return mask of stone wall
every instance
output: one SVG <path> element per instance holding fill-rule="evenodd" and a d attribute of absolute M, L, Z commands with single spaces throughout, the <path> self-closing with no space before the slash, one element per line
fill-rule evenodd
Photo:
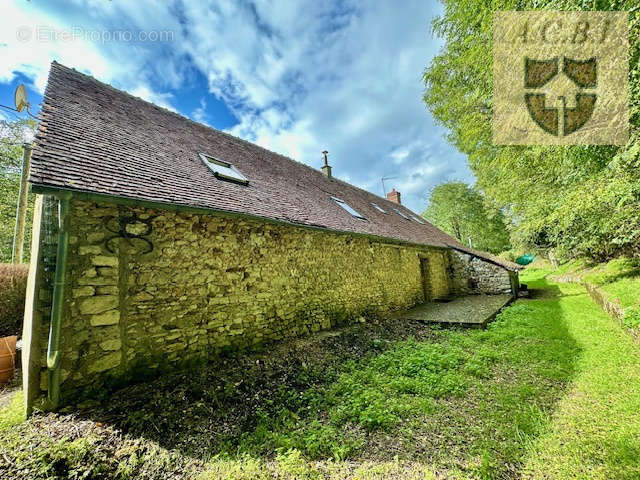
<path fill-rule="evenodd" d="M 453 249 L 451 254 L 452 284 L 452 288 L 455 294 L 459 295 L 482 294 L 516 294 L 518 287 L 517 274 L 479 258 Z"/>
<path fill-rule="evenodd" d="M 424 300 L 420 257 L 429 259 L 429 290 L 442 296 L 450 292 L 449 253 L 441 249 L 393 245 L 360 237 L 242 219 L 82 202 L 73 200 L 68 273 L 62 329 L 62 404 L 72 402 L 82 389 L 101 388 L 104 381 L 120 378 L 139 368 L 156 369 L 217 354 L 226 349 L 235 349 L 326 329 L 368 315 L 386 316 L 395 310 L 407 308 Z M 42 394 L 46 391 L 46 375 L 41 375 Z"/>

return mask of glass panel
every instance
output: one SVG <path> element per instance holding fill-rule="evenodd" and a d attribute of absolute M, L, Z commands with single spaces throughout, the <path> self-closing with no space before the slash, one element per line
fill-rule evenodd
<path fill-rule="evenodd" d="M 366 220 L 366 218 L 342 200 L 335 197 L 331 197 L 337 204 L 350 214 L 355 217 L 364 220 Z"/>
<path fill-rule="evenodd" d="M 372 202 L 371 205 L 376 209 L 382 213 L 386 214 L 387 212 L 385 210 L 375 203 Z"/>
<path fill-rule="evenodd" d="M 229 180 L 245 184 L 248 184 L 248 180 L 231 164 L 207 155 L 201 153 L 200 156 L 203 161 L 214 173 L 215 177 L 225 180 Z"/>
<path fill-rule="evenodd" d="M 410 220 L 410 218 L 398 209 L 396 208 L 394 208 L 394 211 L 398 214 L 404 218 L 408 220 Z"/>

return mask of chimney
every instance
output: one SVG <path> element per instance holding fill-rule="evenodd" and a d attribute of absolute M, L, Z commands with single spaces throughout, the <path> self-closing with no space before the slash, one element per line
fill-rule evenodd
<path fill-rule="evenodd" d="M 387 200 L 398 204 L 401 204 L 401 194 L 393 188 L 392 191 L 388 192 L 386 195 Z"/>
<path fill-rule="evenodd" d="M 324 157 L 324 164 L 321 169 L 323 173 L 327 178 L 331 179 L 332 177 L 331 166 L 328 165 L 328 150 L 327 152 L 326 150 L 322 152 Z"/>

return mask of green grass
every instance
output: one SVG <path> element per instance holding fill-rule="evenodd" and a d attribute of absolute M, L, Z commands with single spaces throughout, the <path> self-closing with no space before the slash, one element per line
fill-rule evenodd
<path fill-rule="evenodd" d="M 11 428 L 12 427 L 21 423 L 25 420 L 25 415 L 24 398 L 21 391 L 17 391 L 13 395 L 8 405 L 0 411 L 0 433 Z"/>
<path fill-rule="evenodd" d="M 610 301 L 618 301 L 620 305 L 626 312 L 623 320 L 624 326 L 636 330 L 640 325 L 640 260 L 621 257 L 602 264 L 591 264 L 584 260 L 575 260 L 563 265 L 553 273 L 557 275 L 572 275 L 580 278 L 584 282 L 597 286 L 606 294 Z"/>
<path fill-rule="evenodd" d="M 0 457 L 11 460 L 8 478 L 198 478 L 202 480 L 281 478 L 330 479 L 440 478 L 640 479 L 640 374 L 640 352 L 631 337 L 593 303 L 580 285 L 549 283 L 548 270 L 528 268 L 522 279 L 532 290 L 532 300 L 520 300 L 506 310 L 485 330 L 447 329 L 390 324 L 349 326 L 342 335 L 307 341 L 298 347 L 282 344 L 269 351 L 225 361 L 211 368 L 124 389 L 109 398 L 107 403 L 83 415 L 41 415 L 0 432 Z M 6 410 L 0 411 L 0 425 L 14 424 L 20 419 Z"/>

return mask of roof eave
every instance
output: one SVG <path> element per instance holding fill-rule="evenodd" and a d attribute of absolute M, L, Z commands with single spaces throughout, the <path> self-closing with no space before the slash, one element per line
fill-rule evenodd
<path fill-rule="evenodd" d="M 77 200 L 112 203 L 122 205 L 161 209 L 172 211 L 219 216 L 229 218 L 237 218 L 267 223 L 326 232 L 343 235 L 365 238 L 388 244 L 418 248 L 428 248 L 444 250 L 452 247 L 406 241 L 378 235 L 329 228 L 322 226 L 292 222 L 240 212 L 213 208 L 157 201 L 92 192 L 83 190 L 31 183 L 30 188 L 32 193 L 47 195 L 58 195 L 64 192 L 70 192 Z"/>

